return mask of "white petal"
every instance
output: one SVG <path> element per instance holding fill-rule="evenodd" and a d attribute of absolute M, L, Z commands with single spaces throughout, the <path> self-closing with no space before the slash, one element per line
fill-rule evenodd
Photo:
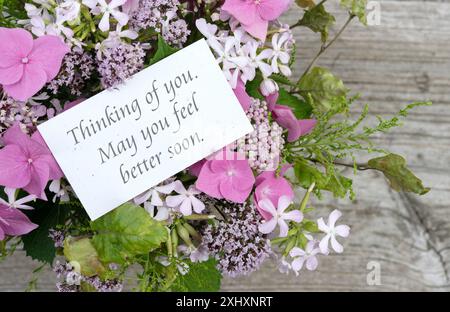
<path fill-rule="evenodd" d="M 128 15 L 122 12 L 118 11 L 113 11 L 112 14 L 118 22 L 122 25 L 126 25 L 128 23 L 129 17 Z"/>
<path fill-rule="evenodd" d="M 279 219 L 278 222 L 278 226 L 279 224 L 280 230 L 279 237 L 287 237 L 289 229 L 288 225 L 283 219 Z"/>
<path fill-rule="evenodd" d="M 277 215 L 277 211 L 274 206 L 270 199 L 264 198 L 266 199 L 263 199 L 258 202 L 258 206 L 263 210 L 269 213 L 273 216 L 275 216 Z"/>
<path fill-rule="evenodd" d="M 335 228 L 335 233 L 340 236 L 343 237 L 348 237 L 350 232 L 350 227 L 346 225 L 340 225 Z"/>
<path fill-rule="evenodd" d="M 105 12 L 101 19 L 101 20 L 99 24 L 99 29 L 105 32 L 110 30 L 110 23 L 109 19 L 110 15 L 109 12 Z"/>
<path fill-rule="evenodd" d="M 324 218 L 319 218 L 317 222 L 319 230 L 325 233 L 327 233 L 331 230 L 330 229 L 325 223 L 323 219 Z"/>
<path fill-rule="evenodd" d="M 260 232 L 264 234 L 268 234 L 274 231 L 274 230 L 276 226 L 277 222 L 276 218 L 273 218 L 269 220 L 264 222 L 265 223 L 260 224 L 258 228 Z"/>
<path fill-rule="evenodd" d="M 185 194 L 187 193 L 186 189 L 182 183 L 182 182 L 178 180 L 174 182 L 173 181 L 174 190 L 176 193 L 181 194 Z"/>
<path fill-rule="evenodd" d="M 298 223 L 302 221 L 303 219 L 303 214 L 298 210 L 294 210 L 283 214 L 281 218 L 285 220 L 290 220 L 294 221 Z"/>
<path fill-rule="evenodd" d="M 180 212 L 185 216 L 188 216 L 192 214 L 192 204 L 190 199 L 189 198 L 185 198 L 181 204 L 179 210 L 180 208 Z"/>
<path fill-rule="evenodd" d="M 343 246 L 336 240 L 335 236 L 332 236 L 331 238 L 331 242 L 332 248 L 333 248 L 335 252 L 340 253 L 344 252 L 343 251 Z"/>
<path fill-rule="evenodd" d="M 169 217 L 169 209 L 166 207 L 159 207 L 156 209 L 158 209 L 157 213 L 154 218 L 155 220 L 159 221 L 163 221 L 168 219 Z"/>
<path fill-rule="evenodd" d="M 176 207 L 180 205 L 187 197 L 184 195 L 177 195 L 173 196 L 169 196 L 166 198 L 166 202 L 167 206 L 172 207 Z"/>
<path fill-rule="evenodd" d="M 305 251 L 298 247 L 294 247 L 294 249 L 293 247 L 289 253 L 290 256 L 294 258 L 295 257 L 303 256 L 305 255 Z"/>
<path fill-rule="evenodd" d="M 283 213 L 292 203 L 292 198 L 284 195 L 285 196 L 281 196 L 278 201 L 278 208 L 277 210 L 279 214 L 283 214 Z"/>
<path fill-rule="evenodd" d="M 308 257 L 308 259 L 306 261 L 306 267 L 309 271 L 313 271 L 317 269 L 318 265 L 318 262 L 317 257 L 311 256 L 312 257 Z"/>
<path fill-rule="evenodd" d="M 192 203 L 193 208 L 196 213 L 202 213 L 202 212 L 205 208 L 205 204 L 198 199 L 193 196 L 190 196 L 190 199 Z"/>
<path fill-rule="evenodd" d="M 329 216 L 328 221 L 328 225 L 330 228 L 334 228 L 336 222 L 342 215 L 342 214 L 339 210 L 335 209 Z"/>
<path fill-rule="evenodd" d="M 304 257 L 299 257 L 292 261 L 292 262 L 291 266 L 293 270 L 297 272 L 301 270 L 303 266 L 305 259 Z"/>
<path fill-rule="evenodd" d="M 329 250 L 328 251 L 328 246 L 331 235 L 329 234 L 328 234 L 324 237 L 323 237 L 319 244 L 319 247 L 322 253 L 324 254 L 328 254 Z"/>

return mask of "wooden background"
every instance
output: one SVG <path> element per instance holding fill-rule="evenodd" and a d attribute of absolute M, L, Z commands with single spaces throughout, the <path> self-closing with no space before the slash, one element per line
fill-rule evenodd
<path fill-rule="evenodd" d="M 412 168 L 432 190 L 428 195 L 421 197 L 391 191 L 383 177 L 377 172 L 362 172 L 355 180 L 355 187 L 358 197 L 357 201 L 327 199 L 315 204 L 320 215 L 326 215 L 333 209 L 338 208 L 344 212 L 343 222 L 352 226 L 351 237 L 346 241 L 344 254 L 320 258 L 320 267 L 315 273 L 305 272 L 298 277 L 280 275 L 270 262 L 263 269 L 246 278 L 224 279 L 223 291 L 419 291 L 450 291 L 450 40 L 450 3 L 445 0 L 404 1 L 396 0 L 381 0 L 381 25 L 365 28 L 355 21 L 339 40 L 317 63 L 330 68 L 343 79 L 349 88 L 362 94 L 361 104 L 369 102 L 372 114 L 386 116 L 397 111 L 407 103 L 418 100 L 432 100 L 435 105 L 414 111 L 403 127 L 389 134 L 378 137 L 376 141 L 382 146 L 407 157 Z M 0 265 L 0 291 L 23 291 L 31 277 L 30 271 L 38 266 L 20 251 Z M 319 37 L 307 30 L 297 30 L 298 50 L 298 72 L 302 70 L 319 49 Z M 54 291 L 54 274 L 45 270 L 40 276 L 38 291 Z M 367 284 L 368 265 L 380 265 L 381 285 L 371 285 Z M 345 21 L 346 15 L 336 4 L 337 0 L 330 0 L 329 9 L 337 15 L 337 28 Z M 295 13 L 290 12 L 286 19 L 292 25 L 296 20 Z M 359 105 L 353 112 L 361 111 Z"/>

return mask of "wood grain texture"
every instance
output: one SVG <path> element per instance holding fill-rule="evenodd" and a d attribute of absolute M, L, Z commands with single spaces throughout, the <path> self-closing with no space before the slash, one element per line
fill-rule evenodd
<path fill-rule="evenodd" d="M 223 280 L 223 291 L 257 291 L 450 291 L 450 167 L 450 59 L 450 3 L 438 1 L 392 1 L 382 0 L 381 25 L 364 28 L 355 21 L 333 47 L 322 56 L 317 65 L 328 67 L 343 79 L 347 86 L 362 96 L 360 103 L 370 103 L 371 113 L 386 116 L 397 111 L 407 103 L 418 100 L 432 100 L 435 105 L 414 111 L 403 127 L 386 135 L 377 137 L 376 141 L 383 147 L 406 156 L 412 168 L 433 191 L 422 197 L 406 194 L 400 194 L 390 190 L 384 178 L 377 172 L 362 172 L 354 180 L 358 200 L 353 202 L 326 197 L 323 201 L 314 200 L 318 215 L 326 215 L 333 209 L 338 208 L 344 212 L 343 222 L 352 226 L 352 233 L 345 243 L 345 254 L 320 258 L 320 267 L 315 273 L 305 272 L 299 277 L 291 276 L 281 277 L 272 263 L 267 263 L 262 270 L 246 278 Z M 38 266 L 19 251 L 16 255 L 0 264 L 0 291 L 23 290 L 30 277 L 31 268 Z M 298 44 L 297 74 L 301 72 L 319 49 L 318 36 L 305 29 L 300 29 L 296 33 Z M 381 270 L 381 286 L 370 286 L 367 282 L 367 265 L 371 262 L 379 263 Z M 41 276 L 38 290 L 54 290 L 54 276 L 46 270 Z M 331 0 L 327 7 L 337 16 L 337 26 L 345 22 L 345 13 Z M 297 18 L 295 12 L 290 12 L 286 18 L 287 23 L 293 24 Z M 352 113 L 356 114 L 362 109 L 360 104 Z"/>

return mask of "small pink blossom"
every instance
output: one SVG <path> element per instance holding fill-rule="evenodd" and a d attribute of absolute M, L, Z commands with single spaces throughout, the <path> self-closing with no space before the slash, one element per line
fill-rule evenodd
<path fill-rule="evenodd" d="M 255 37 L 265 42 L 269 22 L 277 19 L 280 15 L 286 11 L 291 3 L 291 0 L 226 0 L 222 8 L 222 9 L 230 14 L 240 22 L 246 31 Z"/>
<path fill-rule="evenodd" d="M 239 77 L 237 81 L 237 85 L 236 86 L 233 90 L 243 109 L 246 111 L 249 109 L 252 103 L 252 98 L 247 94 L 244 82 L 242 81 L 240 77 Z"/>
<path fill-rule="evenodd" d="M 3 204 L 0 204 L 0 241 L 4 240 L 6 235 L 13 236 L 18 236 L 26 234 L 37 228 L 38 226 L 30 221 L 27 216 L 17 209 L 9 207 Z"/>
<path fill-rule="evenodd" d="M 271 214 L 260 207 L 259 202 L 264 199 L 268 199 L 276 206 L 281 196 L 286 196 L 293 200 L 294 196 L 294 192 L 288 180 L 284 178 L 281 173 L 277 178 L 276 171 L 266 171 L 259 175 L 256 179 L 255 198 L 255 202 L 258 210 L 264 219 L 268 220 L 272 218 Z"/>
<path fill-rule="evenodd" d="M 294 142 L 300 137 L 309 133 L 315 126 L 317 122 L 315 119 L 308 119 L 298 120 L 295 116 L 291 108 L 283 105 L 276 104 L 278 99 L 279 94 L 276 92 L 265 98 L 267 102 L 270 110 L 274 119 L 279 125 L 288 130 L 288 136 L 287 138 L 288 142 Z"/>
<path fill-rule="evenodd" d="M 344 237 L 345 238 L 349 236 L 350 231 L 350 227 L 346 225 L 341 225 L 335 226 L 336 221 L 343 215 L 339 210 L 335 210 L 328 216 L 328 224 L 325 224 L 323 218 L 320 218 L 317 223 L 320 231 L 326 233 L 325 237 L 323 237 L 319 244 L 320 249 L 322 253 L 327 254 L 329 251 L 329 243 L 331 239 L 331 245 L 334 251 L 338 253 L 343 253 L 343 246 L 336 240 L 336 236 Z"/>
<path fill-rule="evenodd" d="M 220 199 L 223 198 L 238 203 L 243 203 L 248 197 L 254 185 L 255 179 L 252 171 L 247 160 L 241 160 L 239 155 L 236 153 L 232 153 L 231 155 L 227 155 L 227 159 L 233 159 L 231 160 L 208 160 L 202 168 L 199 175 L 196 185 L 197 189 L 212 197 Z"/>
<path fill-rule="evenodd" d="M 274 231 L 278 223 L 280 230 L 279 237 L 286 237 L 288 233 L 289 229 L 288 224 L 285 222 L 289 220 L 299 223 L 303 220 L 303 216 L 302 212 L 298 210 L 294 210 L 287 212 L 284 211 L 292 204 L 292 198 L 285 196 L 279 197 L 277 209 L 269 199 L 264 199 L 259 202 L 259 207 L 263 210 L 269 213 L 272 217 L 270 220 L 266 221 L 259 225 L 259 231 L 264 234 L 268 234 Z"/>
<path fill-rule="evenodd" d="M 4 133 L 3 140 L 5 147 L 0 150 L 0 185 L 12 188 L 22 188 L 31 194 L 44 199 L 46 198 L 44 190 L 49 180 L 61 179 L 63 174 L 39 132 L 37 131 L 30 137 L 21 131 L 19 124 L 16 124 Z"/>
<path fill-rule="evenodd" d="M 305 250 L 301 249 L 302 248 L 295 247 L 289 252 L 290 256 L 294 258 L 291 265 L 292 270 L 298 275 L 298 273 L 306 262 L 306 270 L 313 271 L 317 269 L 318 263 L 317 254 L 321 253 L 315 241 L 309 241 L 306 246 Z"/>
<path fill-rule="evenodd" d="M 63 57 L 69 52 L 69 49 L 59 37 L 53 36 L 43 36 L 35 40 L 29 32 L 25 30 L 16 28 L 11 29 L 0 27 L 0 83 L 7 94 L 16 100 L 25 101 L 38 92 L 48 82 L 55 78 L 60 69 Z"/>
<path fill-rule="evenodd" d="M 174 184 L 175 184 L 174 191 L 180 195 L 168 196 L 166 198 L 166 202 L 167 206 L 174 208 L 179 207 L 180 212 L 185 216 L 188 216 L 192 214 L 192 210 L 199 214 L 205 209 L 205 204 L 195 197 L 195 196 L 200 194 L 201 192 L 196 189 L 194 185 L 191 185 L 187 191 L 184 185 L 179 181 L 175 181 Z"/>

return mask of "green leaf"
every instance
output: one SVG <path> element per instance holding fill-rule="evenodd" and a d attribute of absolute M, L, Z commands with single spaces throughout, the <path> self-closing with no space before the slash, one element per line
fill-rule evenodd
<path fill-rule="evenodd" d="M 310 118 L 312 112 L 312 108 L 311 105 L 298 97 L 289 93 L 288 91 L 282 88 L 280 88 L 279 93 L 279 97 L 277 103 L 279 104 L 288 106 L 292 108 L 296 118 L 301 119 L 305 119 Z"/>
<path fill-rule="evenodd" d="M 366 14 L 367 0 L 341 0 L 341 6 L 347 9 L 353 15 L 354 15 L 359 18 L 360 22 L 364 24 L 365 25 L 367 25 L 367 18 Z"/>
<path fill-rule="evenodd" d="M 23 245 L 26 254 L 35 260 L 51 264 L 55 258 L 56 250 L 53 240 L 49 236 L 49 229 L 54 228 L 60 225 L 64 224 L 66 218 L 69 210 L 68 207 L 38 200 L 33 204 L 34 210 L 27 212 L 28 215 L 31 221 L 39 225 L 37 229 L 22 237 Z"/>
<path fill-rule="evenodd" d="M 180 49 L 172 47 L 166 43 L 162 37 L 163 36 L 158 36 L 158 40 L 156 53 L 150 61 L 150 65 L 152 65 L 169 56 L 173 54 L 179 50 Z"/>
<path fill-rule="evenodd" d="M 327 183 L 327 179 L 324 174 L 315 167 L 310 165 L 305 161 L 299 159 L 294 165 L 294 169 L 295 175 L 301 187 L 306 189 L 310 187 L 312 183 L 316 183 L 316 189 L 324 189 Z"/>
<path fill-rule="evenodd" d="M 383 172 L 386 177 L 389 181 L 391 186 L 394 190 L 399 191 L 412 192 L 418 194 L 423 195 L 429 192 L 430 188 L 424 187 L 422 181 L 414 175 L 410 169 L 406 166 L 406 160 L 402 157 L 398 155 L 394 154 L 390 154 L 385 156 L 376 158 L 369 161 L 368 164 L 369 167 Z"/>
<path fill-rule="evenodd" d="M 327 12 L 323 4 L 320 4 L 310 9 L 305 11 L 304 15 L 298 24 L 302 26 L 306 27 L 312 30 L 313 32 L 320 33 L 322 42 L 326 42 L 328 38 L 329 29 L 335 22 L 334 16 Z"/>
<path fill-rule="evenodd" d="M 251 81 L 248 81 L 246 84 L 246 91 L 248 94 L 250 96 L 257 99 L 264 99 L 264 97 L 261 93 L 260 90 L 260 86 L 263 80 L 263 78 L 260 72 L 258 71 L 256 74 L 255 78 Z"/>
<path fill-rule="evenodd" d="M 184 275 L 179 275 L 179 276 L 172 285 L 172 290 L 180 292 L 215 292 L 220 290 L 221 282 L 221 274 L 217 268 L 217 260 L 210 258 L 207 262 L 191 263 L 189 265 L 189 272 Z"/>
<path fill-rule="evenodd" d="M 151 218 L 149 214 L 142 208 L 131 203 L 126 203 L 91 223 L 91 228 L 98 233 L 91 240 L 102 261 L 107 263 L 112 262 L 122 264 L 136 256 L 145 254 L 159 247 L 167 238 L 167 232 L 165 226 L 161 223 Z"/>
<path fill-rule="evenodd" d="M 301 78 L 299 85 L 301 92 L 313 108 L 319 112 L 324 113 L 329 111 L 338 112 L 346 109 L 347 105 L 347 101 L 346 97 L 349 90 L 343 84 L 342 80 L 332 74 L 327 68 L 315 67 L 312 70 Z"/>
<path fill-rule="evenodd" d="M 68 237 L 64 243 L 64 256 L 71 262 L 75 262 L 79 264 L 82 274 L 89 277 L 97 275 L 101 276 L 105 273 L 106 269 L 100 261 L 96 250 L 92 244 L 90 239 L 86 238 L 79 239 Z"/>

